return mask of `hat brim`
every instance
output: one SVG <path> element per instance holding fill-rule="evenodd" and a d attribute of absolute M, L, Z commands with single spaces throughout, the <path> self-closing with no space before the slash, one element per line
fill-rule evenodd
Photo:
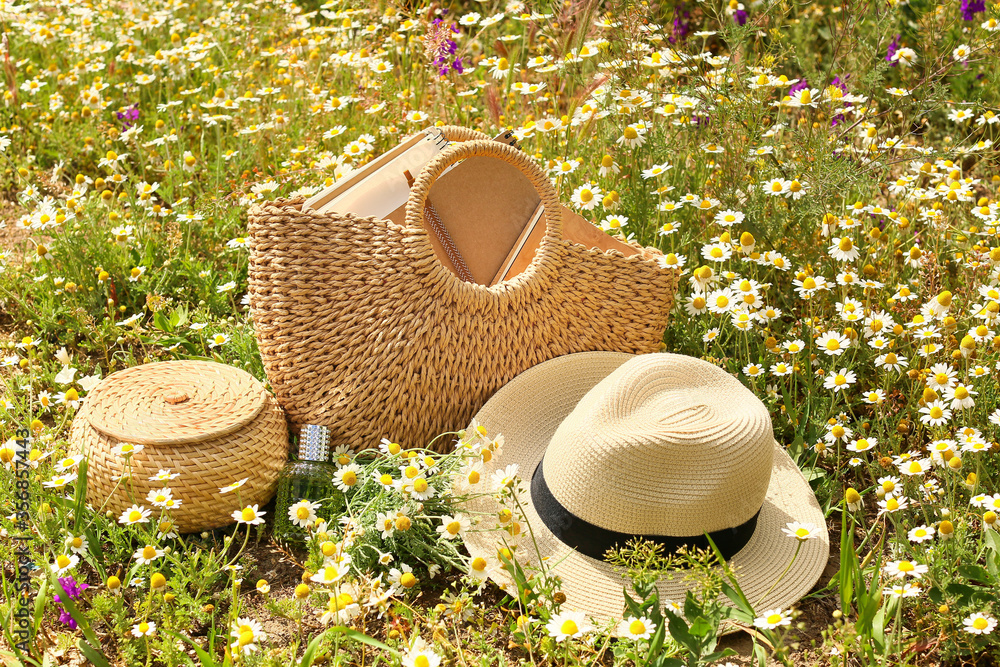
<path fill-rule="evenodd" d="M 782 446 L 775 441 L 772 475 L 754 534 L 747 545 L 729 560 L 740 588 L 756 611 L 789 607 L 807 593 L 818 580 L 829 558 L 829 538 L 823 513 L 808 482 Z M 529 481 L 557 427 L 590 389 L 635 355 L 607 352 L 585 352 L 558 357 L 528 369 L 499 390 L 474 418 L 491 436 L 504 435 L 503 452 L 484 465 L 481 484 L 489 484 L 493 471 L 516 462 L 521 478 Z M 525 518 L 532 533 L 522 538 L 518 552 L 521 557 L 537 563 L 532 537 L 552 574 L 559 575 L 567 600 L 563 608 L 584 612 L 598 623 L 621 619 L 625 608 L 623 590 L 629 582 L 614 571 L 608 563 L 586 556 L 565 545 L 549 531 L 536 512 L 526 492 Z M 499 531 L 474 528 L 463 535 L 466 545 L 475 554 L 494 555 L 501 541 Z M 686 572 L 680 569 L 658 583 L 661 600 L 682 603 L 687 589 L 696 586 L 685 579 Z M 470 498 L 464 506 L 471 514 L 496 516 L 499 506 L 490 494 Z M 802 542 L 783 533 L 782 528 L 792 521 L 815 524 L 819 536 Z M 498 567 L 490 570 L 490 578 L 502 586 L 513 584 L 507 573 Z M 489 526 L 489 516 L 479 526 Z"/>

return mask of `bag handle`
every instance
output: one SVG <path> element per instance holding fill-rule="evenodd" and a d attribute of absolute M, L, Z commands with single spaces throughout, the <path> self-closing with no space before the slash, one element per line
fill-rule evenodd
<path fill-rule="evenodd" d="M 430 188 L 449 166 L 460 160 L 472 157 L 492 157 L 506 162 L 519 169 L 529 180 L 538 192 L 546 218 L 546 233 L 542 240 L 533 263 L 547 261 L 552 246 L 560 241 L 562 236 L 562 225 L 561 210 L 558 197 L 549 179 L 539 166 L 526 154 L 517 148 L 491 139 L 473 139 L 449 146 L 424 166 L 412 187 L 405 208 L 405 227 L 423 229 L 425 204 Z"/>

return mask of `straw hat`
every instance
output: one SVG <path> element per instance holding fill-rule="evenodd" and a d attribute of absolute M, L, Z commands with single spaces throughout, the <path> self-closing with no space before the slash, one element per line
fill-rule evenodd
<path fill-rule="evenodd" d="M 608 547 L 636 535 L 662 539 L 669 550 L 678 543 L 703 541 L 707 531 L 730 561 L 740 586 L 756 611 L 788 607 L 814 587 L 829 557 L 829 540 L 822 511 L 807 481 L 781 445 L 774 440 L 768 410 L 748 389 L 722 369 L 695 358 L 665 353 L 638 355 L 590 351 L 558 357 L 526 370 L 498 391 L 474 418 L 491 436 L 504 435 L 503 451 L 484 466 L 482 484 L 491 484 L 492 473 L 517 463 L 524 488 L 525 517 L 550 572 L 561 577 L 567 609 L 585 612 L 598 622 L 621 619 L 624 608 L 623 588 L 629 584 L 601 559 Z M 494 562 L 503 531 L 492 530 L 500 506 L 491 494 L 467 500 L 465 510 L 484 517 L 477 528 L 463 535 L 470 552 Z M 683 571 L 658 582 L 661 599 L 682 602 L 687 588 Z M 781 576 L 795 554 L 799 541 L 781 531 L 791 522 L 812 523 L 819 535 L 804 541 L 789 571 Z M 517 551 L 519 559 L 535 560 L 533 541 L 525 534 Z M 513 581 L 498 565 L 488 575 L 503 587 Z"/>

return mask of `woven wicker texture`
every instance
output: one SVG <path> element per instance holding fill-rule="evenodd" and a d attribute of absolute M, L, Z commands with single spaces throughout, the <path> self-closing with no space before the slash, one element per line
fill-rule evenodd
<path fill-rule="evenodd" d="M 497 392 L 474 417 L 491 435 L 504 434 L 503 453 L 484 465 L 480 478 L 487 481 L 495 470 L 517 463 L 520 477 L 528 481 L 543 456 L 545 476 L 554 497 L 574 514 L 606 529 L 629 533 L 690 536 L 740 524 L 760 508 L 756 529 L 750 541 L 729 561 L 745 594 L 757 610 L 789 606 L 811 590 L 829 559 L 829 541 L 823 513 L 807 481 L 781 445 L 774 441 L 766 409 L 754 395 L 718 367 L 696 359 L 672 354 L 632 355 L 596 352 L 562 357 L 530 369 Z M 599 621 L 622 618 L 626 581 L 605 562 L 585 556 L 565 545 L 548 530 L 526 495 L 525 517 L 552 572 L 561 577 L 567 608 L 586 612 Z M 501 533 L 492 530 L 499 506 L 490 494 L 467 501 L 465 510 L 483 521 L 463 538 L 471 553 L 484 556 L 492 565 L 489 576 L 502 586 L 512 583 L 495 558 Z M 658 582 L 661 598 L 681 602 L 689 583 L 681 572 Z M 821 531 L 819 537 L 803 542 L 796 558 L 797 541 L 780 530 L 792 521 L 812 523 Z M 519 557 L 534 562 L 534 546 L 526 537 L 518 550 Z M 782 576 L 794 556 L 794 565 Z"/>
<path fill-rule="evenodd" d="M 329 425 L 334 442 L 373 447 L 384 436 L 408 446 L 424 446 L 439 433 L 460 429 L 494 392 L 525 369 L 562 354 L 594 350 L 650 352 L 658 349 L 673 303 L 679 272 L 660 267 L 655 248 L 628 258 L 619 253 L 590 250 L 561 238 L 558 200 L 545 174 L 523 153 L 498 142 L 474 140 L 451 146 L 422 170 L 411 191 L 404 227 L 382 219 L 301 212 L 301 200 L 280 200 L 250 209 L 250 303 L 258 344 L 271 386 L 295 429 L 308 422 Z M 534 184 L 546 209 L 547 232 L 530 267 L 512 279 L 491 287 L 461 281 L 438 261 L 421 220 L 423 203 L 437 176 L 453 161 L 486 154 L 515 164 Z M 443 128 L 452 141 L 484 136 L 469 131 Z"/>
<path fill-rule="evenodd" d="M 232 512 L 249 504 L 266 504 L 275 493 L 278 477 L 287 460 L 288 436 L 284 415 L 274 398 L 247 372 L 219 363 L 189 360 L 146 364 L 117 372 L 104 379 L 88 396 L 73 423 L 70 436 L 76 450 L 89 455 L 88 503 L 119 514 L 134 502 L 149 507 L 148 491 L 164 487 L 162 482 L 148 480 L 160 470 L 170 470 L 180 476 L 167 482 L 180 506 L 168 512 L 181 532 L 194 532 L 232 524 Z M 142 444 L 143 448 L 131 455 L 131 480 L 117 481 L 126 469 L 125 459 L 113 450 L 123 443 Z M 248 477 L 238 493 L 219 494 L 221 488 Z"/>

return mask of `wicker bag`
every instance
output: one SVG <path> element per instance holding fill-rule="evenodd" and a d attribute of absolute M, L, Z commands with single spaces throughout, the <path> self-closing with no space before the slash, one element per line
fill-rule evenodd
<path fill-rule="evenodd" d="M 655 248 L 627 258 L 617 251 L 600 252 L 562 239 L 559 201 L 546 174 L 521 151 L 477 134 L 445 127 L 450 140 L 459 140 L 426 165 L 411 189 L 404 226 L 381 219 L 301 211 L 301 200 L 279 200 L 251 208 L 249 286 L 251 313 L 267 376 L 294 428 L 310 422 L 329 426 L 333 442 L 368 448 L 385 436 L 407 446 L 426 446 L 437 434 L 462 428 L 493 393 L 519 373 L 550 358 L 574 352 L 607 350 L 640 353 L 658 351 L 680 274 L 662 267 Z M 424 202 L 433 183 L 451 163 L 473 156 L 492 156 L 519 167 L 540 194 L 548 228 L 534 259 L 523 273 L 491 287 L 462 281 L 439 262 L 423 223 Z"/>
<path fill-rule="evenodd" d="M 75 450 L 88 456 L 87 500 L 93 507 L 114 512 L 116 517 L 134 503 L 150 508 L 149 492 L 168 486 L 180 506 L 166 511 L 180 532 L 195 532 L 223 526 L 233 522 L 232 512 L 249 504 L 265 505 L 275 493 L 278 477 L 287 460 L 288 436 L 285 418 L 273 397 L 249 373 L 221 363 L 187 360 L 145 364 L 113 373 L 91 391 L 73 422 L 70 437 Z M 116 451 L 122 444 L 140 445 L 130 456 L 130 464 Z M 163 469 L 179 475 L 170 481 L 149 480 Z M 247 477 L 246 483 L 235 491 L 220 495 L 220 489 Z M 160 515 L 160 508 L 153 507 L 152 521 Z M 118 478 L 130 471 L 131 480 Z"/>

